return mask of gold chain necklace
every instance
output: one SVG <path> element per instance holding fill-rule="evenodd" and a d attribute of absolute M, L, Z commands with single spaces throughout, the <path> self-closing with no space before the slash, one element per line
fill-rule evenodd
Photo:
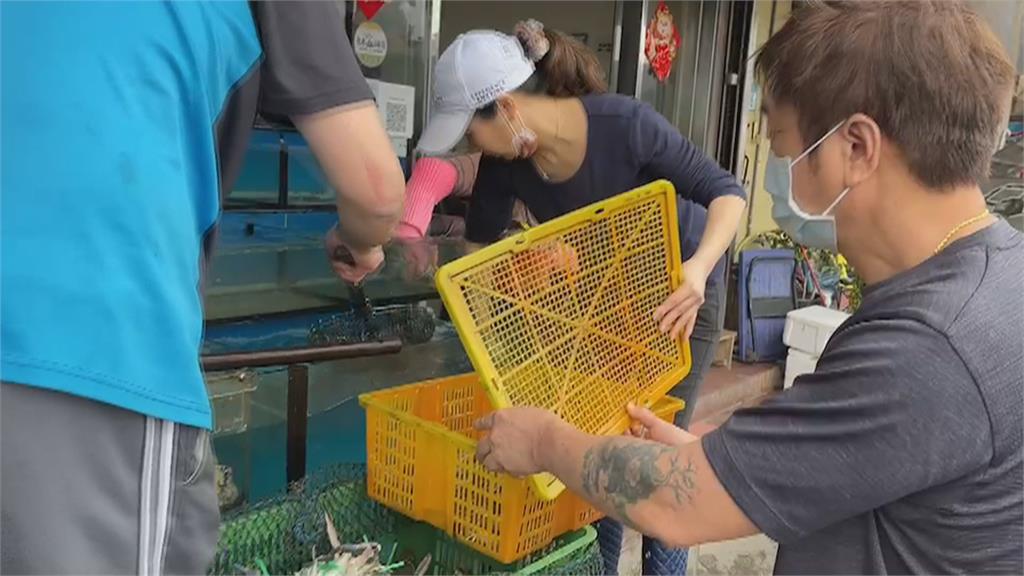
<path fill-rule="evenodd" d="M 984 211 L 976 215 L 961 222 L 951 229 L 949 233 L 945 237 L 937 246 L 933 254 L 937 254 L 947 247 L 950 242 L 957 233 L 968 226 L 980 221 L 989 215 L 989 210 L 985 209 Z"/>

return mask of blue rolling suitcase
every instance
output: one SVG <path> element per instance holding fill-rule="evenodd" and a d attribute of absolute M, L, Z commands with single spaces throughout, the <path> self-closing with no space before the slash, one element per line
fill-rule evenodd
<path fill-rule="evenodd" d="M 738 357 L 741 362 L 758 362 L 782 360 L 787 353 L 782 337 L 786 314 L 796 307 L 793 280 L 796 262 L 791 249 L 752 249 L 741 252 L 739 258 L 739 270 L 737 280 L 739 312 Z"/>

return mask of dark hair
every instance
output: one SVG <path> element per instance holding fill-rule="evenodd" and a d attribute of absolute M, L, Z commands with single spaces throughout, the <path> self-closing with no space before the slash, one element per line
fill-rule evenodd
<path fill-rule="evenodd" d="M 877 123 L 883 135 L 898 147 L 914 177 L 931 189 L 945 189 L 978 182 L 987 177 L 990 161 L 1008 109 L 1015 72 L 998 40 L 978 15 L 959 2 L 947 0 L 814 2 L 793 11 L 785 25 L 767 41 L 757 56 L 755 68 L 767 94 L 777 102 L 794 106 L 799 119 L 799 128 L 805 144 L 819 139 L 835 124 L 856 113 L 867 114 Z"/>
<path fill-rule="evenodd" d="M 567 97 L 578 97 L 590 94 L 607 92 L 608 87 L 603 68 L 597 58 L 596 54 L 576 38 L 557 30 L 543 29 L 549 44 L 548 52 L 537 62 L 535 73 L 522 85 L 516 91 L 562 98 Z M 492 102 L 475 111 L 477 116 L 484 119 L 495 118 L 497 111 L 496 102 Z M 529 52 L 524 45 L 524 52 Z"/>
<path fill-rule="evenodd" d="M 605 93 L 608 88 L 604 70 L 597 58 L 596 54 L 576 38 L 557 30 L 544 29 L 544 34 L 550 45 L 549 50 L 537 64 L 536 80 L 532 87 L 528 81 L 526 86 L 532 88 L 531 92 L 544 94 L 554 97 L 577 97 L 593 93 Z"/>

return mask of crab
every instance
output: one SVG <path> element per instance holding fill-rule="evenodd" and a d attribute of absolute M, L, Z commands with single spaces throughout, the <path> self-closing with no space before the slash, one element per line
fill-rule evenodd
<path fill-rule="evenodd" d="M 219 507 L 222 511 L 231 508 L 239 503 L 241 495 L 239 490 L 233 479 L 233 469 L 229 466 L 217 464 L 216 468 L 215 477 L 218 502 Z"/>
<path fill-rule="evenodd" d="M 330 514 L 324 513 L 327 534 L 332 550 L 325 555 L 317 556 L 314 549 L 312 563 L 296 573 L 296 576 L 373 576 L 390 574 L 393 569 L 403 566 L 402 562 L 390 565 L 382 565 L 380 561 L 381 545 L 375 542 L 369 542 L 354 544 L 342 544 Z M 414 574 L 418 576 L 424 575 L 431 561 L 430 554 L 421 561 Z"/>

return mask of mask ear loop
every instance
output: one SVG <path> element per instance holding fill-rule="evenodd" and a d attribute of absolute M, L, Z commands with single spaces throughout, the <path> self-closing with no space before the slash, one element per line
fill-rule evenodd
<path fill-rule="evenodd" d="M 851 189 L 849 186 L 844 189 L 822 214 L 822 216 L 829 216 L 834 209 Z"/>
<path fill-rule="evenodd" d="M 536 133 L 526 126 L 520 114 L 517 111 L 516 119 L 521 127 L 517 130 L 506 113 L 499 106 L 498 111 L 512 135 L 512 146 L 517 157 L 525 157 L 524 151 L 528 143 L 533 143 L 536 139 Z"/>
<path fill-rule="evenodd" d="M 851 187 L 846 187 L 829 206 L 826 210 L 819 215 L 812 215 L 803 210 L 797 203 L 793 194 L 793 168 L 798 162 L 802 160 L 818 147 L 828 138 L 835 133 L 841 128 L 846 121 L 845 119 L 838 123 L 825 134 L 806 149 L 795 159 L 789 163 L 789 199 L 790 208 L 799 215 L 805 218 L 819 218 L 823 216 L 828 216 L 849 191 Z"/>
<path fill-rule="evenodd" d="M 828 138 L 836 132 L 846 122 L 844 120 L 838 123 L 823 136 L 809 147 L 790 163 L 790 168 L 791 167 L 804 158 L 820 145 Z"/>

